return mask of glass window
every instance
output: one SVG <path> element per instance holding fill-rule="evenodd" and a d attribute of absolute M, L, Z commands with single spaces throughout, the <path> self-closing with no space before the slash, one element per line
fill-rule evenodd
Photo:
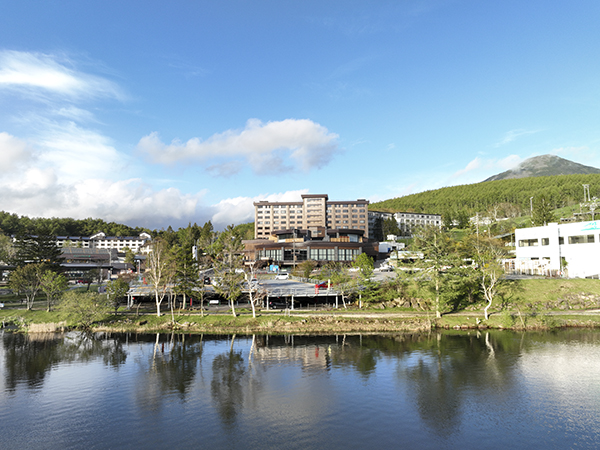
<path fill-rule="evenodd" d="M 525 247 L 538 246 L 538 239 L 528 239 L 526 240 L 520 240 L 519 243 L 519 247 Z"/>
<path fill-rule="evenodd" d="M 580 235 L 578 236 L 569 236 L 568 239 L 569 244 L 593 243 L 595 242 L 594 235 Z"/>

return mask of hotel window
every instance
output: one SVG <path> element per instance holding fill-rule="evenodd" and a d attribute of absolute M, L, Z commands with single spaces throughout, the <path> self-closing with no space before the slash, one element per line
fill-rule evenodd
<path fill-rule="evenodd" d="M 548 246 L 549 244 L 549 238 L 542 238 L 541 241 L 542 246 Z"/>

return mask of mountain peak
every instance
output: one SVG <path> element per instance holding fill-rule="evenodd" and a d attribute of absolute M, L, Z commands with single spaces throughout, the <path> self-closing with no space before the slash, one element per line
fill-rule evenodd
<path fill-rule="evenodd" d="M 507 179 L 547 176 L 581 174 L 600 174 L 600 169 L 576 163 L 554 155 L 547 154 L 530 158 L 524 161 L 515 168 L 490 177 L 483 181 L 493 181 Z"/>

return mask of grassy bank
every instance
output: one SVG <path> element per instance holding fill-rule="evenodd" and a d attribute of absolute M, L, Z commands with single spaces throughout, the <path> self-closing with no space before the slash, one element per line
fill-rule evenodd
<path fill-rule="evenodd" d="M 157 318 L 150 303 L 137 312 L 121 309 L 115 314 L 109 314 L 93 325 L 93 329 L 128 332 L 144 332 L 171 331 L 211 333 L 317 333 L 423 331 L 435 328 L 452 329 L 548 329 L 562 327 L 600 327 L 600 315 L 595 312 L 600 309 L 600 280 L 528 279 L 509 282 L 506 290 L 498 296 L 487 321 L 483 320 L 483 304 L 470 305 L 466 310 L 444 314 L 441 319 L 435 319 L 431 311 L 391 307 L 384 307 L 376 302 L 361 309 L 353 308 L 322 311 L 295 311 L 288 315 L 280 311 L 260 311 L 259 316 L 253 319 L 249 310 L 238 309 L 239 315 L 235 318 L 228 313 L 202 315 L 197 311 L 184 310 L 175 315 L 174 321 L 169 313 Z M 46 312 L 43 297 L 36 303 L 33 311 L 25 311 L 16 296 L 1 296 L 0 301 L 6 304 L 6 309 L 0 311 L 0 321 L 6 325 L 24 330 L 49 331 L 74 328 L 78 325 L 66 314 L 58 311 Z"/>
<path fill-rule="evenodd" d="M 326 312 L 306 312 L 287 315 L 280 313 L 261 313 L 254 319 L 250 313 L 243 313 L 234 318 L 231 314 L 211 314 L 202 316 L 197 313 L 187 313 L 175 315 L 175 322 L 169 314 L 158 317 L 153 314 L 138 315 L 121 313 L 108 316 L 102 321 L 94 324 L 93 330 L 98 331 L 129 332 L 164 332 L 171 331 L 221 334 L 226 333 L 248 334 L 253 333 L 288 333 L 325 334 L 349 332 L 396 332 L 403 331 L 424 332 L 435 328 L 450 329 L 547 329 L 563 327 L 600 327 L 600 315 L 583 313 L 533 313 L 503 312 L 492 314 L 487 321 L 481 320 L 481 314 L 465 313 L 446 314 L 440 319 L 435 319 L 431 314 L 405 312 L 401 314 L 389 311 L 352 311 L 339 310 Z M 59 313 L 39 311 L 21 311 L 13 310 L 0 312 L 0 319 L 8 326 L 17 326 L 21 329 L 39 332 L 61 331 L 67 329 L 76 328 L 76 324 L 70 323 L 68 318 Z"/>

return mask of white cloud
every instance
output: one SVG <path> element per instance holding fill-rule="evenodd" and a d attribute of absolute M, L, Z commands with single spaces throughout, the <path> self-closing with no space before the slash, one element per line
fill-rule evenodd
<path fill-rule="evenodd" d="M 0 89 L 8 89 L 17 90 L 35 96 L 46 94 L 55 94 L 65 97 L 73 98 L 80 97 L 109 97 L 123 99 L 124 95 L 120 88 L 109 80 L 96 76 L 77 71 L 69 66 L 73 66 L 73 62 L 64 55 L 58 55 L 2 50 L 0 54 Z"/>
<path fill-rule="evenodd" d="M 91 177 L 112 178 L 118 175 L 129 160 L 127 156 L 117 151 L 111 144 L 110 139 L 93 130 L 83 128 L 72 122 L 46 122 L 36 144 L 41 149 L 40 161 L 55 168 L 62 182 L 69 182 Z"/>
<path fill-rule="evenodd" d="M 217 161 L 212 167 L 216 167 L 233 160 L 250 165 L 254 172 L 260 174 L 284 171 L 298 166 L 305 171 L 327 164 L 339 150 L 337 143 L 338 135 L 331 133 L 324 127 L 307 119 L 288 119 L 281 121 L 263 123 L 256 119 L 250 119 L 243 130 L 229 130 L 212 136 L 204 141 L 198 138 L 193 138 L 184 143 L 175 140 L 169 145 L 163 144 L 156 131 L 142 138 L 138 144 L 138 150 L 150 156 L 155 163 L 173 163 L 186 160 Z"/>
<path fill-rule="evenodd" d="M 253 197 L 240 197 L 225 199 L 210 208 L 213 210 L 211 220 L 214 226 L 221 229 L 230 224 L 237 224 L 251 222 L 254 220 L 254 202 L 262 201 L 279 202 L 284 202 L 301 201 L 301 195 L 309 192 L 308 188 L 303 190 L 298 190 L 272 194 L 260 195 Z"/>
<path fill-rule="evenodd" d="M 515 167 L 523 161 L 523 159 L 516 155 L 510 155 L 501 159 L 489 159 L 477 157 L 469 162 L 464 168 L 454 173 L 450 178 L 455 180 L 460 179 L 468 175 L 473 179 L 473 177 L 478 177 L 480 181 L 488 177 L 497 173 L 506 171 Z M 469 181 L 473 183 L 477 181 Z"/>
<path fill-rule="evenodd" d="M 0 132 L 0 174 L 7 173 L 12 171 L 31 160 L 33 156 L 32 152 L 24 141 L 14 137 L 5 132 Z"/>
<path fill-rule="evenodd" d="M 157 191 L 138 179 L 114 181 L 103 179 L 89 179 L 70 184 L 60 184 L 51 169 L 41 169 L 33 168 L 24 173 L 19 183 L 0 183 L 3 194 L 0 200 L 0 209 L 32 217 L 69 217 L 77 219 L 96 217 L 108 221 L 146 226 L 151 228 L 166 224 L 185 223 L 196 220 L 199 201 L 205 193 L 191 194 L 182 194 L 179 190 L 171 188 Z"/>
<path fill-rule="evenodd" d="M 597 150 L 586 146 L 582 146 L 578 147 L 562 147 L 553 149 L 548 153 L 585 165 L 596 167 L 600 167 L 600 155 Z"/>
<path fill-rule="evenodd" d="M 542 130 L 536 130 L 514 129 L 516 130 L 511 130 L 505 133 L 504 137 L 498 142 L 493 146 L 496 148 L 508 144 L 513 141 L 520 137 L 525 135 L 534 134 L 539 132 Z"/>

